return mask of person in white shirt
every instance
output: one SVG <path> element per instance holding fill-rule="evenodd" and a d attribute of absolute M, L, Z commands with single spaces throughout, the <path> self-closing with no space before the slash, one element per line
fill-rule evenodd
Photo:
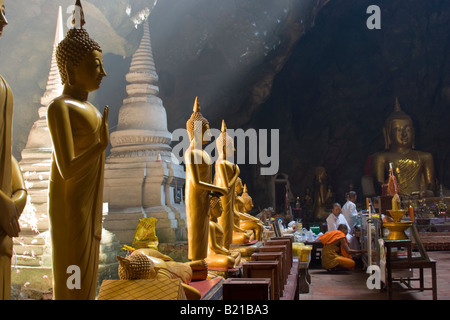
<path fill-rule="evenodd" d="M 332 213 L 330 214 L 326 220 L 328 229 L 328 231 L 338 230 L 339 225 L 343 224 L 346 225 L 348 230 L 351 230 L 344 215 L 341 213 L 342 209 L 340 204 L 338 203 L 334 203 L 332 207 Z M 359 247 L 358 239 L 351 234 L 347 232 L 347 238 L 349 242 L 349 246 L 351 249 L 358 250 L 360 246 Z"/>
<path fill-rule="evenodd" d="M 357 225 L 358 213 L 356 208 L 356 204 L 357 195 L 355 191 L 349 191 L 348 195 L 347 196 L 347 201 L 342 208 L 342 213 L 344 216 L 346 220 L 349 227 L 349 233 L 351 233 L 356 225 Z"/>
<path fill-rule="evenodd" d="M 337 230 L 339 225 L 343 224 L 347 225 L 349 231 L 350 230 L 351 230 L 344 215 L 340 212 L 342 211 L 341 206 L 339 203 L 334 203 L 332 207 L 332 211 L 330 215 L 326 219 L 328 231 L 332 231 Z"/>

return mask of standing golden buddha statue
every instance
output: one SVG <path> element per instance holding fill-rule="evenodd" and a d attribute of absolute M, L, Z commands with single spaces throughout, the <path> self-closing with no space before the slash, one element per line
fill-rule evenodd
<path fill-rule="evenodd" d="M 9 300 L 11 297 L 11 261 L 13 249 L 13 237 L 17 237 L 20 231 L 19 218 L 26 204 L 27 199 L 27 195 L 22 174 L 18 163 L 12 155 L 12 129 L 13 107 L 13 96 L 10 88 L 4 79 L 0 74 L 0 113 L 2 116 L 0 118 L 0 300 Z M 2 34 L 4 26 L 8 25 L 5 15 L 5 10 L 4 1 L 0 0 L 0 37 Z"/>
<path fill-rule="evenodd" d="M 104 158 L 109 139 L 108 126 L 108 107 L 104 108 L 103 116 L 88 100 L 88 93 L 99 89 L 102 78 L 107 75 L 103 67 L 102 51 L 98 43 L 91 39 L 83 27 L 84 19 L 81 4 L 78 0 L 75 7 L 73 26 L 57 47 L 57 62 L 64 89 L 62 95 L 50 102 L 47 115 L 48 125 L 53 145 L 53 151 L 48 206 L 52 247 L 53 289 L 54 300 L 95 300 L 96 293 L 100 242 L 102 229 L 102 205 Z"/>
<path fill-rule="evenodd" d="M 376 153 L 372 159 L 372 168 L 375 182 L 381 185 L 386 184 L 388 180 L 390 171 L 389 164 L 392 163 L 393 169 L 398 185 L 398 194 L 409 195 L 420 191 L 420 195 L 433 196 L 435 191 L 435 174 L 434 163 L 432 154 L 414 149 L 415 133 L 412 119 L 406 113 L 401 110 L 398 99 L 396 99 L 394 112 L 387 118 L 383 131 L 385 139 L 385 145 L 386 151 Z"/>
<path fill-rule="evenodd" d="M 200 106 L 196 97 L 194 105 L 193 113 L 186 124 L 187 129 L 191 143 L 185 153 L 186 175 L 185 192 L 186 214 L 188 237 L 188 259 L 190 259 L 194 273 L 207 274 L 207 268 L 205 260 L 208 253 L 208 245 L 210 213 L 210 198 L 212 192 L 221 195 L 228 193 L 228 189 L 212 184 L 212 168 L 213 164 L 210 155 L 202 147 L 209 142 L 211 135 L 208 119 L 204 118 L 200 111 Z M 194 278 L 198 281 L 202 278 Z"/>

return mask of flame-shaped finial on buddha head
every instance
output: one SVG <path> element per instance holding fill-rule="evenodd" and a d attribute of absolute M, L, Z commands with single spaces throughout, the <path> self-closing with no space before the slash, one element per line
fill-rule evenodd
<path fill-rule="evenodd" d="M 227 156 L 231 155 L 233 151 L 235 151 L 233 138 L 227 133 L 227 129 L 226 124 L 224 120 L 222 120 L 221 134 L 218 138 L 216 142 L 217 149 L 220 155 L 221 153 L 225 159 Z"/>

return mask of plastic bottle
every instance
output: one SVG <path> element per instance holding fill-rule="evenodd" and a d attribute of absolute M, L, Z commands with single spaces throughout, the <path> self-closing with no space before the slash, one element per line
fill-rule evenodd
<path fill-rule="evenodd" d="M 302 228 L 302 232 L 301 235 L 302 241 L 307 241 L 306 233 L 306 229 L 304 228 Z"/>

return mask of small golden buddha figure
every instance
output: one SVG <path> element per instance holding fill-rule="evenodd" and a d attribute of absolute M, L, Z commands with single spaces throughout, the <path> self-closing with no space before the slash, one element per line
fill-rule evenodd
<path fill-rule="evenodd" d="M 227 159 L 227 155 L 234 151 L 234 140 L 226 133 L 226 125 L 223 120 L 222 125 L 221 134 L 216 141 L 218 153 L 218 158 L 215 165 L 215 174 L 214 183 L 228 190 L 227 194 L 223 195 L 221 199 L 223 210 L 223 214 L 219 219 L 219 223 L 222 227 L 224 231 L 224 237 L 223 246 L 228 249 L 232 243 L 240 244 L 250 242 L 250 235 L 239 227 L 239 225 L 235 223 L 236 219 L 235 210 L 235 185 L 240 173 L 239 166 Z"/>
<path fill-rule="evenodd" d="M 222 215 L 223 211 L 222 204 L 219 197 L 211 197 L 211 213 L 209 225 L 210 225 L 209 240 L 209 247 L 208 256 L 206 260 L 208 267 L 213 268 L 229 269 L 235 267 L 240 261 L 240 253 L 231 251 L 223 246 L 224 231 L 222 227 L 218 222 L 218 218 Z"/>
<path fill-rule="evenodd" d="M 12 137 L 13 97 L 11 90 L 4 78 L 0 74 L 0 137 L 1 141 L 0 146 L 0 300 L 10 300 L 11 296 L 11 261 L 13 250 L 13 237 L 17 237 L 20 231 L 19 218 L 26 204 L 27 198 L 27 192 L 24 183 L 23 177 L 18 163 L 11 153 Z M 0 0 L 0 36 L 2 35 L 3 29 L 7 24 L 5 12 L 4 0 Z"/>
<path fill-rule="evenodd" d="M 242 192 L 242 180 L 238 177 L 236 181 L 235 187 L 234 200 L 233 199 L 234 205 L 234 228 L 232 244 L 244 244 L 252 241 L 255 237 L 252 228 L 248 224 L 246 225 L 242 223 L 245 218 L 245 214 L 240 209 L 244 210 L 245 206 L 244 201 L 240 195 Z"/>
<path fill-rule="evenodd" d="M 433 156 L 427 152 L 419 151 L 414 149 L 414 144 L 415 136 L 413 122 L 411 118 L 405 113 L 401 109 L 397 98 L 394 111 L 387 119 L 383 131 L 385 139 L 385 145 L 386 151 L 376 153 L 372 159 L 372 166 L 375 182 L 381 185 L 387 183 L 390 171 L 389 164 L 392 163 L 394 175 L 398 184 L 398 193 L 401 195 L 410 195 L 416 192 L 426 196 L 433 196 L 435 191 L 435 173 Z"/>
<path fill-rule="evenodd" d="M 212 170 L 213 164 L 210 155 L 202 147 L 209 142 L 211 134 L 208 120 L 204 118 L 200 111 L 200 106 L 196 97 L 192 114 L 186 125 L 191 142 L 190 147 L 185 151 L 186 179 L 185 195 L 188 238 L 188 257 L 191 261 L 193 270 L 202 272 L 197 268 L 203 268 L 207 275 L 207 268 L 206 263 L 202 263 L 208 254 L 210 203 L 210 199 L 211 193 L 222 195 L 229 193 L 226 187 L 217 186 L 212 183 Z"/>
<path fill-rule="evenodd" d="M 53 286 L 53 296 L 55 300 L 95 300 L 96 293 L 100 242 L 102 229 L 102 206 L 104 158 L 109 139 L 108 126 L 108 106 L 102 114 L 88 101 L 88 93 L 99 89 L 102 78 L 107 75 L 103 67 L 102 51 L 98 43 L 91 39 L 83 27 L 84 23 L 83 13 L 80 1 L 77 0 L 74 15 L 73 28 L 69 30 L 66 36 L 57 47 L 57 63 L 64 87 L 62 95 L 56 98 L 49 104 L 47 114 L 48 125 L 53 145 L 53 150 L 48 207 L 52 248 Z M 73 270 L 79 270 L 78 274 L 73 274 L 76 279 L 69 285 Z"/>
<path fill-rule="evenodd" d="M 261 241 L 263 236 L 264 224 L 259 218 L 255 217 L 248 213 L 253 207 L 252 198 L 248 194 L 246 185 L 242 186 L 242 181 L 239 177 L 236 186 L 236 197 L 240 200 L 235 203 L 243 203 L 240 207 L 242 211 L 238 211 L 239 206 L 235 206 L 235 212 L 239 219 L 239 226 L 244 230 L 250 230 L 253 232 L 255 240 Z"/>

